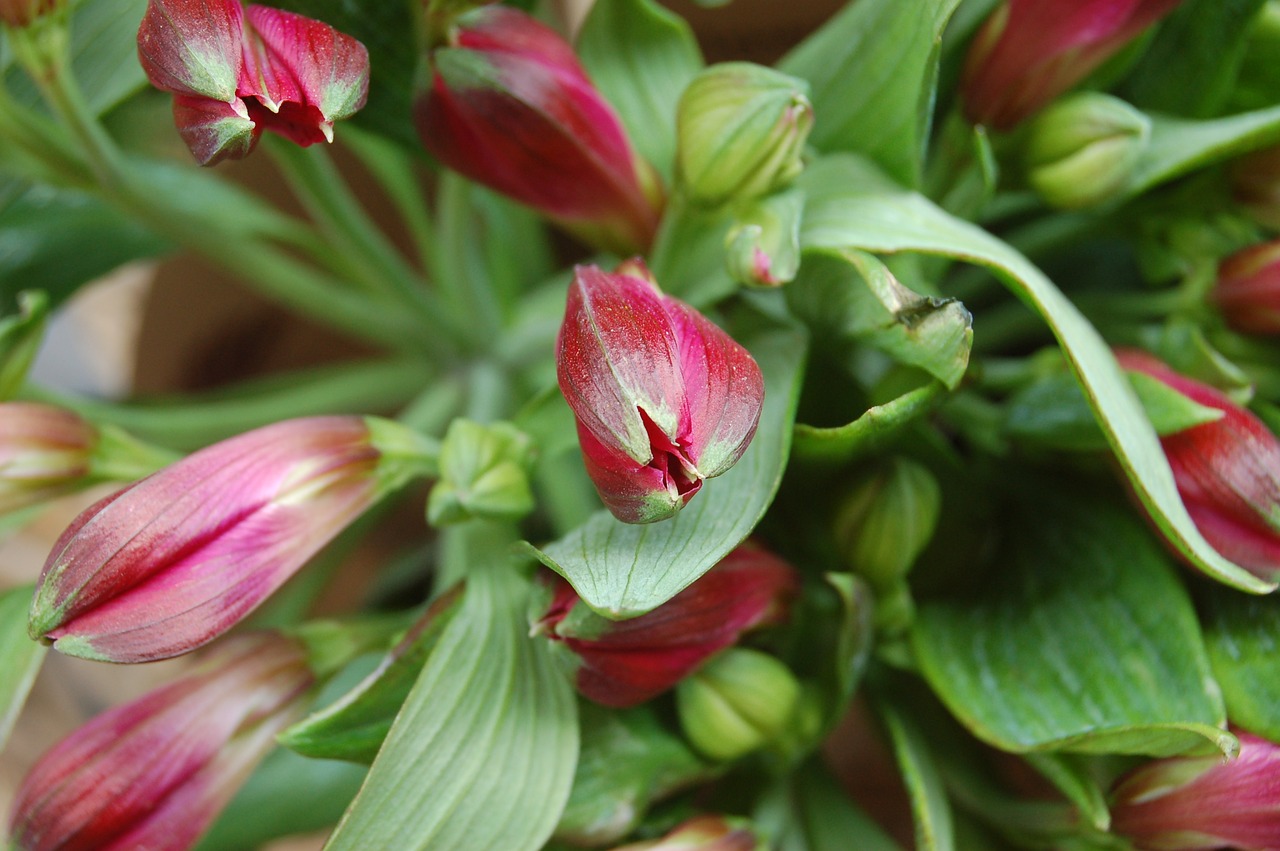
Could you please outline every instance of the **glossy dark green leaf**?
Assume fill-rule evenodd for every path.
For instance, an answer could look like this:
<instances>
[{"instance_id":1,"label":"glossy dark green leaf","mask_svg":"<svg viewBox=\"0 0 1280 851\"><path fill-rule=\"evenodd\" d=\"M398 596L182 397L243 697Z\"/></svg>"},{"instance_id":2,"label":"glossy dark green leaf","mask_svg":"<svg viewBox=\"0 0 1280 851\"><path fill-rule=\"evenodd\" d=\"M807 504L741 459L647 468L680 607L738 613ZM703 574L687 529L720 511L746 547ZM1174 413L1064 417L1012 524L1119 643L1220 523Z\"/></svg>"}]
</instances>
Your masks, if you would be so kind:
<instances>
[{"instance_id":1,"label":"glossy dark green leaf","mask_svg":"<svg viewBox=\"0 0 1280 851\"><path fill-rule=\"evenodd\" d=\"M22 386L29 368L42 341L48 312L48 295L39 289L21 292L17 298L18 311L12 315L0 317L0 401L12 398Z\"/></svg>"},{"instance_id":2,"label":"glossy dark green leaf","mask_svg":"<svg viewBox=\"0 0 1280 851\"><path fill-rule=\"evenodd\" d=\"M927 743L910 719L890 704L881 703L877 708L886 729L911 803L917 851L954 851L954 843L951 810L942 778Z\"/></svg>"},{"instance_id":3,"label":"glossy dark green leaf","mask_svg":"<svg viewBox=\"0 0 1280 851\"><path fill-rule=\"evenodd\" d=\"M946 387L939 381L932 381L885 404L871 407L854 421L842 426L823 428L802 424L795 425L793 453L799 459L839 464L874 450L904 426L933 409L946 395Z\"/></svg>"},{"instance_id":4,"label":"glossy dark green leaf","mask_svg":"<svg viewBox=\"0 0 1280 851\"><path fill-rule=\"evenodd\" d=\"M469 851L480 848L537 851L550 836L569 794L578 752L576 705L571 686L551 658L545 642L529 639L525 611L528 585L505 564L489 562L472 564L463 606L445 630L397 718L358 795L326 846L333 851L392 849L399 851Z\"/></svg>"},{"instance_id":5,"label":"glossy dark green leaf","mask_svg":"<svg viewBox=\"0 0 1280 851\"><path fill-rule=\"evenodd\" d=\"M810 81L816 121L809 141L822 152L851 151L870 157L895 178L908 185L918 187L933 105L942 32L960 0L924 0L908 3L897 0L857 0L783 59L779 69Z\"/></svg>"},{"instance_id":6,"label":"glossy dark green leaf","mask_svg":"<svg viewBox=\"0 0 1280 851\"><path fill-rule=\"evenodd\" d=\"M755 437L737 465L720 477L706 482L698 495L674 519L647 525L628 525L617 520L605 510L595 514L586 524L535 553L544 563L565 577L588 605L606 617L623 618L642 614L670 599L702 575L749 535L772 501L785 467L806 344L800 331L774 328L740 339L759 363L765 382L764 406Z\"/></svg>"},{"instance_id":7,"label":"glossy dark green leaf","mask_svg":"<svg viewBox=\"0 0 1280 851\"><path fill-rule=\"evenodd\" d=\"M0 595L0 659L4 660L0 667L0 748L2 748L23 706L43 660L46 650L44 646L30 639L26 632L27 614L34 588L28 585L11 589Z\"/></svg>"},{"instance_id":8,"label":"glossy dark green leaf","mask_svg":"<svg viewBox=\"0 0 1280 851\"><path fill-rule=\"evenodd\" d=\"M1203 609L1204 629L1213 673L1222 690L1229 717L1234 724L1273 741L1280 741L1280 649L1280 601L1272 598L1253 598L1222 588L1208 590Z\"/></svg>"},{"instance_id":9,"label":"glossy dark green leaf","mask_svg":"<svg viewBox=\"0 0 1280 851\"><path fill-rule=\"evenodd\" d=\"M1236 742L1226 731L1222 698L1211 676L1203 639L1188 596L1160 544L1125 506L1092 492L1046 491L1042 484L1027 488L1009 520L1011 541L995 562L1001 567L979 598L928 602L920 607L911 637L921 671L942 702L979 738L1009 752L1061 750L1088 753L1127 753L1160 756L1215 747L1231 754Z\"/></svg>"},{"instance_id":10,"label":"glossy dark green leaf","mask_svg":"<svg viewBox=\"0 0 1280 851\"><path fill-rule=\"evenodd\" d=\"M855 248L878 252L911 251L942 255L986 266L1023 301L1039 313L1053 332L1093 408L1109 444L1137 494L1164 535L1189 561L1220 581L1254 592L1267 592L1274 587L1220 556L1204 539L1185 510L1155 432L1143 414L1139 401L1098 332L1044 274L1007 244L970 223L952 217L920 195L901 188L860 157L827 157L811 165L799 180L810 196L801 241L810 247Z\"/></svg>"}]
</instances>

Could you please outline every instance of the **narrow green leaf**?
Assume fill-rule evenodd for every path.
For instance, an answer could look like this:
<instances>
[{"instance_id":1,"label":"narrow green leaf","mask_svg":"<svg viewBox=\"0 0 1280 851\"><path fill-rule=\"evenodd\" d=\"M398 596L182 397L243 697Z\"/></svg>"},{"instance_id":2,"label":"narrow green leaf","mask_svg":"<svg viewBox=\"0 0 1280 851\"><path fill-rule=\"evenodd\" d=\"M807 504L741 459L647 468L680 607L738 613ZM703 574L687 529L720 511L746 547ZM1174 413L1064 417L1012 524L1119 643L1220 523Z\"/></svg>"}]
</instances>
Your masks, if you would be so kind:
<instances>
[{"instance_id":1,"label":"narrow green leaf","mask_svg":"<svg viewBox=\"0 0 1280 851\"><path fill-rule=\"evenodd\" d=\"M766 800L755 819L760 826L772 826L774 821L782 822L773 832L777 838L774 847L781 851L901 851L901 847L889 837L879 825L855 805L820 761L814 760L790 775L784 788L774 797Z\"/></svg>"},{"instance_id":2,"label":"narrow green leaf","mask_svg":"<svg viewBox=\"0 0 1280 851\"><path fill-rule=\"evenodd\" d=\"M34 588L28 585L9 590L0 595L0 659L4 660L0 667L0 749L4 745L23 706L44 658L46 648L28 637L26 629L27 614Z\"/></svg>"},{"instance_id":3,"label":"narrow green leaf","mask_svg":"<svg viewBox=\"0 0 1280 851\"><path fill-rule=\"evenodd\" d=\"M1052 753L1028 753L1024 758L1038 772L1055 786L1077 809L1092 827L1104 832L1110 828L1110 816L1105 792L1100 786L1097 779L1089 770L1089 764L1076 755Z\"/></svg>"},{"instance_id":4,"label":"narrow green leaf","mask_svg":"<svg viewBox=\"0 0 1280 851\"><path fill-rule=\"evenodd\" d=\"M874 450L904 426L931 410L946 394L946 387L939 381L932 381L885 404L871 407L854 421L842 426L823 428L802 424L795 425L793 452L795 457L807 461L812 460L834 465L846 462Z\"/></svg>"},{"instance_id":5,"label":"narrow green leaf","mask_svg":"<svg viewBox=\"0 0 1280 851\"><path fill-rule=\"evenodd\" d=\"M1275 710L1280 704L1280 604L1276 599L1247 597L1216 586L1209 590L1203 609L1205 634L1213 673L1222 689L1229 719L1243 728L1273 741L1280 741L1280 717Z\"/></svg>"},{"instance_id":6,"label":"narrow green leaf","mask_svg":"<svg viewBox=\"0 0 1280 851\"><path fill-rule=\"evenodd\" d=\"M1005 568L979 599L937 601L921 605L910 637L923 675L944 704L978 737L1006 751L1062 750L1086 753L1124 753L1162 756L1214 746L1229 754L1236 745L1225 729L1225 713L1190 601L1160 545L1123 506L1095 493L1058 491L1028 486L1009 520L1011 543L997 562Z\"/></svg>"},{"instance_id":7,"label":"narrow green leaf","mask_svg":"<svg viewBox=\"0 0 1280 851\"><path fill-rule=\"evenodd\" d=\"M954 845L951 810L942 778L927 744L910 720L888 703L881 703L876 707L889 734L895 756L911 802L917 851L953 851Z\"/></svg>"},{"instance_id":8,"label":"narrow green leaf","mask_svg":"<svg viewBox=\"0 0 1280 851\"><path fill-rule=\"evenodd\" d=\"M8 316L0 316L0 401L12 398L23 385L29 368L42 341L49 308L47 294L39 289L20 292L17 298L18 313Z\"/></svg>"},{"instance_id":9,"label":"narrow green leaf","mask_svg":"<svg viewBox=\"0 0 1280 851\"><path fill-rule=\"evenodd\" d=\"M835 705L838 711L838 717L843 715L866 670L874 643L875 632L874 607L871 591L867 584L855 575L844 573L828 573L823 576L839 597L841 608L833 656L834 666Z\"/></svg>"},{"instance_id":10,"label":"narrow green leaf","mask_svg":"<svg viewBox=\"0 0 1280 851\"><path fill-rule=\"evenodd\" d=\"M785 467L805 348L804 338L798 331L774 328L742 340L760 365L765 381L765 401L758 428L752 443L736 466L720 477L706 482L701 492L675 518L655 524L630 525L619 522L606 511L599 512L580 528L535 553L545 564L564 576L588 605L606 617L623 618L644 614L671 598L701 576L748 536L772 501Z\"/></svg>"},{"instance_id":11,"label":"narrow green leaf","mask_svg":"<svg viewBox=\"0 0 1280 851\"><path fill-rule=\"evenodd\" d=\"M576 51L595 84L617 110L633 144L670 185L674 168L676 105L683 90L705 64L688 23L651 0L599 0L594 3L578 37Z\"/></svg>"},{"instance_id":12,"label":"narrow green leaf","mask_svg":"<svg viewBox=\"0 0 1280 851\"><path fill-rule=\"evenodd\" d=\"M1187 173L1280 141L1280 105L1227 117L1201 121L1153 115L1149 142L1139 160L1125 192L1131 197L1139 195L1151 188Z\"/></svg>"},{"instance_id":13,"label":"narrow green leaf","mask_svg":"<svg viewBox=\"0 0 1280 851\"><path fill-rule=\"evenodd\" d=\"M448 626L391 729L365 783L325 848L332 851L392 849L399 851L469 851L477 848L534 851L548 839L568 798L578 751L576 704L570 683L555 666L544 642L529 640L525 617L527 586L506 564L473 564L461 610Z\"/></svg>"},{"instance_id":14,"label":"narrow green leaf","mask_svg":"<svg viewBox=\"0 0 1280 851\"><path fill-rule=\"evenodd\" d=\"M1219 555L1199 533L1183 505L1157 436L1142 411L1140 403L1098 332L1048 278L1014 249L974 225L952 217L921 196L891 182L865 161L851 155L825 158L810 166L799 181L810 192L802 242L812 247L855 247L877 252L914 251L951 257L988 267L1023 301L1040 313L1054 333L1133 489L1167 539L1192 563L1211 576L1236 587L1261 594L1276 587L1256 577Z\"/></svg>"},{"instance_id":15,"label":"narrow green leaf","mask_svg":"<svg viewBox=\"0 0 1280 851\"><path fill-rule=\"evenodd\" d=\"M816 120L810 142L822 152L848 151L866 155L905 185L918 187L933 105L942 33L960 0L924 0L908 3L901 0L857 0L780 62L779 69L810 81Z\"/></svg>"}]
</instances>

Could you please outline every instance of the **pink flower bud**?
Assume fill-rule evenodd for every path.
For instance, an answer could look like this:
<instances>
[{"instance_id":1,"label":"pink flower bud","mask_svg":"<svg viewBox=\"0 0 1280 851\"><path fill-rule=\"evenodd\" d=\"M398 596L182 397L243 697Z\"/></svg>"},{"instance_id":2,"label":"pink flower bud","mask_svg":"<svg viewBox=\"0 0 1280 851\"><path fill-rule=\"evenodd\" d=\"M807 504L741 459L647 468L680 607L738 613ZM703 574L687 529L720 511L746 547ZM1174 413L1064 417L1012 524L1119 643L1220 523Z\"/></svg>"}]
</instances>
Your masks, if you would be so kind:
<instances>
[{"instance_id":1,"label":"pink flower bud","mask_svg":"<svg viewBox=\"0 0 1280 851\"><path fill-rule=\"evenodd\" d=\"M647 614L624 621L611 621L591 611L563 578L546 574L545 600L538 604L534 632L549 637L574 670L576 687L583 696L602 705L622 708L645 702L672 687L715 654L736 643L742 633L786 620L791 600L799 589L799 578L792 566L757 546L745 543L678 595Z\"/></svg>"},{"instance_id":2,"label":"pink flower bud","mask_svg":"<svg viewBox=\"0 0 1280 851\"><path fill-rule=\"evenodd\" d=\"M1280 442L1258 418L1213 388L1179 374L1156 359L1139 351L1127 350L1116 353L1122 367L1154 377L1198 404L1223 411L1223 418L1160 438L1183 501L1200 532L1222 555L1264 579L1280 578Z\"/></svg>"},{"instance_id":3,"label":"pink flower bud","mask_svg":"<svg viewBox=\"0 0 1280 851\"><path fill-rule=\"evenodd\" d=\"M1205 851L1228 848L1280 849L1280 747L1255 735L1236 730L1241 747L1237 757L1226 761L1220 755L1166 758L1144 764L1121 779L1112 791L1112 831L1129 839L1138 851Z\"/></svg>"},{"instance_id":4,"label":"pink flower bud","mask_svg":"<svg viewBox=\"0 0 1280 851\"><path fill-rule=\"evenodd\" d=\"M520 11L503 5L481 7L455 19L452 42L431 52L432 82L415 104L416 125L427 149L445 165L546 215L588 242L623 254L647 249L653 238L660 213L661 193L651 167L633 150L619 117L594 87L570 47L557 33Z\"/></svg>"},{"instance_id":5,"label":"pink flower bud","mask_svg":"<svg viewBox=\"0 0 1280 851\"><path fill-rule=\"evenodd\" d=\"M0 402L0 515L74 491L83 484L98 437L97 429L72 412L48 405L22 402Z\"/></svg>"},{"instance_id":6,"label":"pink flower bud","mask_svg":"<svg viewBox=\"0 0 1280 851\"><path fill-rule=\"evenodd\" d=\"M971 43L965 67L962 87L966 116L972 121L1003 130L1010 129L1077 83L1142 31L1173 10L1182 0L1006 0L988 19Z\"/></svg>"},{"instance_id":7,"label":"pink flower bud","mask_svg":"<svg viewBox=\"0 0 1280 851\"><path fill-rule=\"evenodd\" d=\"M1267 335L1280 334L1280 239L1247 248L1232 255L1220 264L1217 282L1212 296L1230 326L1244 333Z\"/></svg>"},{"instance_id":8,"label":"pink flower bud","mask_svg":"<svg viewBox=\"0 0 1280 851\"><path fill-rule=\"evenodd\" d=\"M384 492L387 483L367 420L357 417L316 417L273 424L208 447L98 502L80 515L55 543L41 574L30 617L31 636L51 642L62 652L104 661L141 662L182 654L206 643L240 621Z\"/></svg>"},{"instance_id":9,"label":"pink flower bud","mask_svg":"<svg viewBox=\"0 0 1280 851\"><path fill-rule=\"evenodd\" d=\"M274 736L300 715L314 681L301 646L274 633L234 638L190 674L139 699L99 715L46 753L28 774L18 792L10 820L10 838L21 851L133 851L145 848L172 851L191 848L262 757L274 745Z\"/></svg>"},{"instance_id":10,"label":"pink flower bud","mask_svg":"<svg viewBox=\"0 0 1280 851\"><path fill-rule=\"evenodd\" d=\"M731 819L717 815L702 815L686 821L658 840L630 844L613 849L613 851L759 851L768 847L747 824L738 819Z\"/></svg>"},{"instance_id":11,"label":"pink flower bud","mask_svg":"<svg viewBox=\"0 0 1280 851\"><path fill-rule=\"evenodd\" d=\"M559 385L575 416L586 467L607 508L623 522L647 523L673 516L699 490L704 480L724 473L738 461L755 433L763 399L763 376L750 354L710 321L685 303L662 294L639 259L624 263L611 275L593 266L578 267L569 290L557 351Z\"/></svg>"},{"instance_id":12,"label":"pink flower bud","mask_svg":"<svg viewBox=\"0 0 1280 851\"><path fill-rule=\"evenodd\" d=\"M149 79L157 88L175 94L175 122L188 147L203 166L248 155L265 129L275 132L303 146L332 139L333 122L356 113L365 103L369 76L368 56L363 44L319 21L277 9L254 5L243 7L238 0L150 0L138 34L139 59Z\"/></svg>"}]
</instances>

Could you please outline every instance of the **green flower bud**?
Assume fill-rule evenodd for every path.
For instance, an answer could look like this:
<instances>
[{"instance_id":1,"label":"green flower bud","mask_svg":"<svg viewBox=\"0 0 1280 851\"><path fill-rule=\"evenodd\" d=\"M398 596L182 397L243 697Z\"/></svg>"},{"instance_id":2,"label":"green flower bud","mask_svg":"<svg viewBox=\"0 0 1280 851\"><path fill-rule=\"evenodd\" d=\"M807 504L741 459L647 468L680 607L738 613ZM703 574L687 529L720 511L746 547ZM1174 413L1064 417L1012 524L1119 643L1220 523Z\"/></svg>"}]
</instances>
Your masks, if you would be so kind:
<instances>
[{"instance_id":1,"label":"green flower bud","mask_svg":"<svg viewBox=\"0 0 1280 851\"><path fill-rule=\"evenodd\" d=\"M1095 92L1083 92L1063 99L1046 110L1031 123L1024 153L1024 163L1028 180L1044 201L1054 207L1073 209L1089 207L1114 197L1124 190L1147 143L1150 131L1150 121L1145 115L1118 98Z\"/></svg>"},{"instance_id":2,"label":"green flower bud","mask_svg":"<svg viewBox=\"0 0 1280 851\"><path fill-rule=\"evenodd\" d=\"M508 423L481 424L459 419L450 425L440 449L440 477L430 494L427 511L428 522L437 526L473 518L496 520L520 518L534 508L534 500L528 479L531 462L531 443L528 437Z\"/></svg>"},{"instance_id":3,"label":"green flower bud","mask_svg":"<svg viewBox=\"0 0 1280 851\"><path fill-rule=\"evenodd\" d=\"M738 222L726 235L726 262L730 276L740 283L748 285L775 286L787 283L795 277L799 266L799 227L804 204L803 194L797 190L777 194L749 205L735 216Z\"/></svg>"},{"instance_id":4,"label":"green flower bud","mask_svg":"<svg viewBox=\"0 0 1280 851\"><path fill-rule=\"evenodd\" d=\"M801 153L813 122L813 110L807 98L807 82L751 63L736 62L714 65L695 77L681 97L677 114L677 161L679 178L688 197L697 203L713 206L761 197L787 185L802 171Z\"/></svg>"},{"instance_id":5,"label":"green flower bud","mask_svg":"<svg viewBox=\"0 0 1280 851\"><path fill-rule=\"evenodd\" d=\"M889 465L856 488L837 513L834 531L850 568L866 578L877 591L887 588L905 576L934 534L940 509L941 495L938 483L926 468L908 459L894 458Z\"/></svg>"},{"instance_id":6,"label":"green flower bud","mask_svg":"<svg viewBox=\"0 0 1280 851\"><path fill-rule=\"evenodd\" d=\"M800 695L800 686L791 671L779 660L762 652L741 648L731 648L713 659L696 673L679 684L676 694L678 713L685 735L698 751L710 758L723 761L733 760L779 739L787 730Z\"/></svg>"}]
</instances>

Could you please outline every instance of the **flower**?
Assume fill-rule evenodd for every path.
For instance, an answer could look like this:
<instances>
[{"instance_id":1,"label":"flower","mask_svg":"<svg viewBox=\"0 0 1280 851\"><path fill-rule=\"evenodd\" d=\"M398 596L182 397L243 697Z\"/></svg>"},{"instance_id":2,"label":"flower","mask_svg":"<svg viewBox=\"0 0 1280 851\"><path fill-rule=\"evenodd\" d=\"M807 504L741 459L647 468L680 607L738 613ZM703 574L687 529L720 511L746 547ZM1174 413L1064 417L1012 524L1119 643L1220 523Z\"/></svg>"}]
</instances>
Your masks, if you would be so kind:
<instances>
[{"instance_id":1,"label":"flower","mask_svg":"<svg viewBox=\"0 0 1280 851\"><path fill-rule=\"evenodd\" d=\"M239 0L150 0L138 33L139 60L154 87L175 94L174 113L179 132L201 165L247 156L264 130L275 132L302 146L332 139L333 123L357 112L365 103L369 77L368 53L360 42L319 21L278 9L254 5L242 6Z\"/></svg>"},{"instance_id":2,"label":"flower","mask_svg":"<svg viewBox=\"0 0 1280 851\"><path fill-rule=\"evenodd\" d=\"M131 851L142 848L175 851L192 847L263 755L274 746L274 735L299 716L314 681L301 646L279 635L266 633L232 639L190 674L137 700L100 714L47 752L26 776L16 798L10 820L10 838L21 851Z\"/></svg>"},{"instance_id":3,"label":"flower","mask_svg":"<svg viewBox=\"0 0 1280 851\"><path fill-rule=\"evenodd\" d=\"M762 373L748 352L693 308L661 293L642 261L624 262L612 275L592 266L576 267L557 344L557 367L560 388L576 418L580 443L589 474L607 508L623 522L646 523L671 517L698 492L704 480L724 473L738 461L755 433L764 393Z\"/></svg>"},{"instance_id":4,"label":"flower","mask_svg":"<svg viewBox=\"0 0 1280 851\"><path fill-rule=\"evenodd\" d=\"M415 103L415 122L426 149L449 168L540 211L588 243L621 253L646 250L652 241L660 215L661 191L651 167L633 150L620 119L590 81L571 48L558 34L519 10L493 4L473 10L454 20L451 43L430 52L431 82Z\"/></svg>"},{"instance_id":5,"label":"flower","mask_svg":"<svg viewBox=\"0 0 1280 851\"><path fill-rule=\"evenodd\" d=\"M744 821L717 815L702 815L684 822L660 839L617 847L612 851L759 851L768 847Z\"/></svg>"},{"instance_id":6,"label":"flower","mask_svg":"<svg viewBox=\"0 0 1280 851\"><path fill-rule=\"evenodd\" d=\"M560 577L544 573L543 598L534 602L534 632L550 639L574 673L576 687L582 695L602 705L621 708L642 703L672 687L716 653L736 643L742 633L785 620L800 582L792 566L758 546L744 543L678 595L647 614L624 621L610 621L585 607L571 586Z\"/></svg>"},{"instance_id":7,"label":"flower","mask_svg":"<svg viewBox=\"0 0 1280 851\"><path fill-rule=\"evenodd\" d=\"M1280 239L1245 248L1225 259L1220 265L1212 297L1229 325L1241 332L1264 335L1280 335Z\"/></svg>"},{"instance_id":8,"label":"flower","mask_svg":"<svg viewBox=\"0 0 1280 851\"><path fill-rule=\"evenodd\" d=\"M1161 442L1186 508L1202 534L1222 555L1262 578L1280 578L1280 442L1259 419L1215 389L1177 373L1158 360L1141 352L1127 350L1116 353L1122 367L1149 375L1201 405L1223 411L1220 419L1161 437Z\"/></svg>"},{"instance_id":9,"label":"flower","mask_svg":"<svg viewBox=\"0 0 1280 851\"><path fill-rule=\"evenodd\" d=\"M1280 848L1280 746L1249 733L1236 730L1240 745L1239 756L1226 761L1219 755L1165 758L1148 762L1121 778L1112 791L1112 832L1128 838L1139 851L1205 851L1223 848L1262 849Z\"/></svg>"},{"instance_id":10,"label":"flower","mask_svg":"<svg viewBox=\"0 0 1280 851\"><path fill-rule=\"evenodd\" d=\"M965 66L962 87L966 116L973 122L989 125L999 130L1009 130L1078 82L1142 31L1173 10L1182 0L1006 0L988 19L971 43Z\"/></svg>"},{"instance_id":11,"label":"flower","mask_svg":"<svg viewBox=\"0 0 1280 851\"><path fill-rule=\"evenodd\" d=\"M89 474L92 455L99 438L95 427L70 411L49 405L23 402L0 402L0 515L71 492L79 488Z\"/></svg>"},{"instance_id":12,"label":"flower","mask_svg":"<svg viewBox=\"0 0 1280 851\"><path fill-rule=\"evenodd\" d=\"M403 479L400 457L379 449L395 439L394 424L357 417L318 417L279 422L210 446L96 503L77 517L53 547L42 572L31 609L29 631L64 653L115 662L143 662L185 653L213 639L241 620L366 508Z\"/></svg>"}]
</instances>

